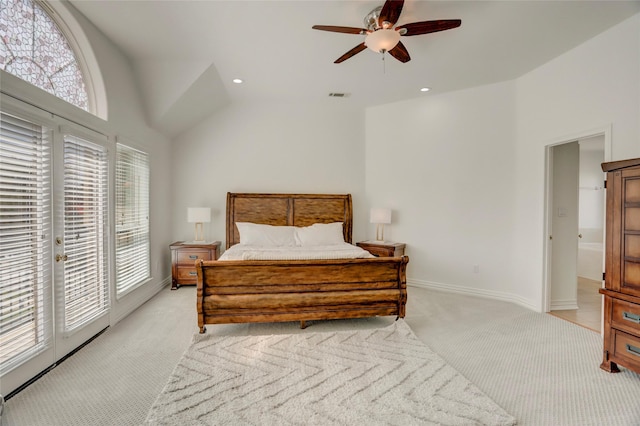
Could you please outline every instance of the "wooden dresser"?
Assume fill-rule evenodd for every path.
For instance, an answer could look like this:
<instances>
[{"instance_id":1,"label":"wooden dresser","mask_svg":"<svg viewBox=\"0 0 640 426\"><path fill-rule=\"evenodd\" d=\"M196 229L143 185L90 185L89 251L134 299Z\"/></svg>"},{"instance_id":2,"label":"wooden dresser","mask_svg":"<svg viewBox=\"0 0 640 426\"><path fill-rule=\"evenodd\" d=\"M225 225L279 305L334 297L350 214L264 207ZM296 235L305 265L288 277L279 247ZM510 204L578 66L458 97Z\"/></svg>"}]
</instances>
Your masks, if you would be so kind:
<instances>
[{"instance_id":1,"label":"wooden dresser","mask_svg":"<svg viewBox=\"0 0 640 426\"><path fill-rule=\"evenodd\" d=\"M219 256L220 244L219 240L214 242L200 244L184 242L175 242L170 245L172 262L172 290L176 289L181 285L197 285L197 276L195 262L199 260L217 260Z\"/></svg>"},{"instance_id":2,"label":"wooden dresser","mask_svg":"<svg viewBox=\"0 0 640 426\"><path fill-rule=\"evenodd\" d=\"M630 160L602 163L602 169L607 173L606 208L605 277L605 288L599 290L604 296L604 343L602 369L611 372L619 372L618 364L640 374L640 158Z\"/></svg>"}]
</instances>

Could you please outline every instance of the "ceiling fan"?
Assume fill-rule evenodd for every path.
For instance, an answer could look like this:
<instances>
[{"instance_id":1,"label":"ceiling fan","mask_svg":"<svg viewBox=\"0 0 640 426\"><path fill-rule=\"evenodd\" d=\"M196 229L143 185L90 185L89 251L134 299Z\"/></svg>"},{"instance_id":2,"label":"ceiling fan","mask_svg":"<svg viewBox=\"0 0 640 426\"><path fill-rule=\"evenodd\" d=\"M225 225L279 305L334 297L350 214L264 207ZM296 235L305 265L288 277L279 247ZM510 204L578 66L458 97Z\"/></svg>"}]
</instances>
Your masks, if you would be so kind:
<instances>
[{"instance_id":1,"label":"ceiling fan","mask_svg":"<svg viewBox=\"0 0 640 426\"><path fill-rule=\"evenodd\" d=\"M400 36L412 36L442 31L458 27L462 24L460 19L423 21L406 24L393 28L397 21L402 11L404 0L386 0L383 6L379 6L366 15L364 19L365 28L318 25L314 25L312 29L334 32L351 34L366 35L365 41L358 45L333 62L340 63L368 48L382 54L387 52L396 59L404 63L408 62L411 58L406 48L400 40Z\"/></svg>"}]
</instances>

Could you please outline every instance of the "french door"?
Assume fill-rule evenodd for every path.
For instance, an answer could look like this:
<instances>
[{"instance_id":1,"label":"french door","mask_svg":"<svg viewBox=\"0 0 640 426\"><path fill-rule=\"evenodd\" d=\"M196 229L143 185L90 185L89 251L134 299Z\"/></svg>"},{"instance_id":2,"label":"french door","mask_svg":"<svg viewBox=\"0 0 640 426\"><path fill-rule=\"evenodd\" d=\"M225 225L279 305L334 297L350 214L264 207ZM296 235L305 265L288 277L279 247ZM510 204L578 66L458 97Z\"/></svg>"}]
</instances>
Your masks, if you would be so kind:
<instances>
[{"instance_id":1,"label":"french door","mask_svg":"<svg viewBox=\"0 0 640 426\"><path fill-rule=\"evenodd\" d=\"M4 100L0 107L0 373L0 392L6 395L72 351L109 324L108 208L109 170L110 163L106 137L31 107Z\"/></svg>"}]
</instances>

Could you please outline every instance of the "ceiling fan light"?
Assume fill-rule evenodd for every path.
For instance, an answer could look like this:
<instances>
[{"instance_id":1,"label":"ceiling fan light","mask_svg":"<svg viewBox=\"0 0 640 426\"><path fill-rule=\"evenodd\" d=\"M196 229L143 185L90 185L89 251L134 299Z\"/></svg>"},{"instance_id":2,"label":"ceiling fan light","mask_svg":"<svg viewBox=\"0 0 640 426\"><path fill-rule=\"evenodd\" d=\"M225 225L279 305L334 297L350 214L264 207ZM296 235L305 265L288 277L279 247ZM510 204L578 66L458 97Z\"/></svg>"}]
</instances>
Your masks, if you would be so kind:
<instances>
[{"instance_id":1,"label":"ceiling fan light","mask_svg":"<svg viewBox=\"0 0 640 426\"><path fill-rule=\"evenodd\" d=\"M378 53L386 52L392 49L397 45L400 40L400 34L396 31L392 29L379 29L379 30L369 33L365 39L364 44L370 49Z\"/></svg>"}]
</instances>

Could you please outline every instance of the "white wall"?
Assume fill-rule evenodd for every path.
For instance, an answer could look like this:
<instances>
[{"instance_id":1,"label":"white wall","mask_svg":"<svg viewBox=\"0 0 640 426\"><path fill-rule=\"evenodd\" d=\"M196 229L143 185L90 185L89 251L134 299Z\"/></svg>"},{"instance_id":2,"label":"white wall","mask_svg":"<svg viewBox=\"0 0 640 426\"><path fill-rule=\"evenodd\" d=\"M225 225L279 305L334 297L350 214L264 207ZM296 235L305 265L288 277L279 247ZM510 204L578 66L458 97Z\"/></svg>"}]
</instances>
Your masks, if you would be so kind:
<instances>
[{"instance_id":1,"label":"white wall","mask_svg":"<svg viewBox=\"0 0 640 426\"><path fill-rule=\"evenodd\" d=\"M518 189L516 193L514 247L515 265L518 275L515 291L541 309L543 304L544 180L545 146L593 129L600 129L610 125L612 130L612 160L640 157L640 14L631 18L524 76L517 80L517 107L515 171L514 180Z\"/></svg>"},{"instance_id":2,"label":"white wall","mask_svg":"<svg viewBox=\"0 0 640 426\"><path fill-rule=\"evenodd\" d=\"M359 238L364 232L364 168L364 113L333 103L320 105L270 104L234 105L222 110L174 140L172 157L174 178L171 191L174 207L172 235L175 240L193 240L193 225L186 222L187 207L212 207L212 223L205 225L205 239L218 240L225 244L226 192L319 193L352 193L354 205L354 238Z\"/></svg>"},{"instance_id":3,"label":"white wall","mask_svg":"<svg viewBox=\"0 0 640 426\"><path fill-rule=\"evenodd\" d=\"M371 108L367 111L366 180L367 201L372 205L392 208L394 214L391 225L385 229L385 239L406 243L410 261L407 274L409 284L487 295L511 300L515 297L512 242L514 193L515 189L512 178L514 174L515 102L514 82L505 82L436 96L428 95L419 99Z\"/></svg>"},{"instance_id":4,"label":"white wall","mask_svg":"<svg viewBox=\"0 0 640 426\"><path fill-rule=\"evenodd\" d=\"M275 104L236 105L228 107L173 141L173 180L171 191L174 207L172 234L174 240L192 240L193 227L185 221L187 206L210 206L214 212L214 222L206 227L207 239L224 240L225 192L351 192L354 196L354 240L374 238L374 227L367 222L369 207L393 208L393 223L385 228L385 239L406 242L409 256L408 280L410 284L510 300L537 310L542 310L543 274L545 146L589 129L613 128L612 159L640 157L640 14L624 22L517 80L370 108L364 113L340 107Z\"/></svg>"},{"instance_id":5,"label":"white wall","mask_svg":"<svg viewBox=\"0 0 640 426\"><path fill-rule=\"evenodd\" d=\"M636 15L541 67L513 81L367 109L366 124L366 199L371 206L390 207L394 210L393 224L385 229L385 238L407 243L409 256L408 283L418 285L511 300L537 310L543 310L543 271L545 159L545 146L594 129L600 132L609 125L612 130L612 160L640 157L640 15ZM479 265L479 273L472 272L475 265Z\"/></svg>"}]
</instances>

